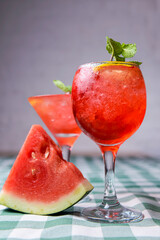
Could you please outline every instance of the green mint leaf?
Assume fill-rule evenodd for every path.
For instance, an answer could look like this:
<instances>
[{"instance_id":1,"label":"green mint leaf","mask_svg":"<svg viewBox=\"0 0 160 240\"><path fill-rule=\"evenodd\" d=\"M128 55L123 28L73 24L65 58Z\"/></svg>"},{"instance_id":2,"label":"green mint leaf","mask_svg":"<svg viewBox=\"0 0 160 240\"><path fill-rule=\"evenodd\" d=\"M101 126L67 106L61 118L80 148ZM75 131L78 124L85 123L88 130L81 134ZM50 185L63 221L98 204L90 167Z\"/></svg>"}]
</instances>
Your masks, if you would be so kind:
<instances>
[{"instance_id":1,"label":"green mint leaf","mask_svg":"<svg viewBox=\"0 0 160 240\"><path fill-rule=\"evenodd\" d=\"M68 85L67 87L66 85L66 92L71 93L72 89L72 86Z\"/></svg>"},{"instance_id":2,"label":"green mint leaf","mask_svg":"<svg viewBox=\"0 0 160 240\"><path fill-rule=\"evenodd\" d=\"M110 55L111 53L111 60L110 58L111 62L113 59L117 61L121 61L125 62L126 57L127 58L131 58L134 57L135 53L136 55L137 50L135 42L134 44L127 44L123 43L121 44L120 42L116 41L111 38L110 39L107 35L106 39L107 41L106 50L107 50ZM133 61L134 62L138 65L142 64L141 62Z\"/></svg>"},{"instance_id":3,"label":"green mint leaf","mask_svg":"<svg viewBox=\"0 0 160 240\"><path fill-rule=\"evenodd\" d=\"M129 62L134 63L138 65L138 66L142 64L142 62L135 61L131 61Z\"/></svg>"},{"instance_id":4,"label":"green mint leaf","mask_svg":"<svg viewBox=\"0 0 160 240\"><path fill-rule=\"evenodd\" d=\"M107 41L106 50L107 50L109 54L113 54L114 53L114 49L113 48L109 37L106 37Z\"/></svg>"},{"instance_id":5,"label":"green mint leaf","mask_svg":"<svg viewBox=\"0 0 160 240\"><path fill-rule=\"evenodd\" d=\"M118 42L113 40L114 39L110 39L110 42L114 50L114 55L117 56L121 54L122 52L122 48L121 43Z\"/></svg>"},{"instance_id":6,"label":"green mint leaf","mask_svg":"<svg viewBox=\"0 0 160 240\"><path fill-rule=\"evenodd\" d=\"M122 55L126 58L131 58L135 55L137 51L136 44L126 44L122 43Z\"/></svg>"},{"instance_id":7,"label":"green mint leaf","mask_svg":"<svg viewBox=\"0 0 160 240\"><path fill-rule=\"evenodd\" d=\"M118 42L113 40L114 39L112 39L108 37L106 37L107 41L106 49L109 53L110 54L112 55L111 58L115 57L116 59L116 56L120 55L122 52L122 48L121 43Z\"/></svg>"},{"instance_id":8,"label":"green mint leaf","mask_svg":"<svg viewBox=\"0 0 160 240\"><path fill-rule=\"evenodd\" d=\"M59 80L53 80L53 83L60 89L65 92L67 92L71 93L72 88L73 87L69 85L67 86L62 82Z\"/></svg>"},{"instance_id":9,"label":"green mint leaf","mask_svg":"<svg viewBox=\"0 0 160 240\"><path fill-rule=\"evenodd\" d=\"M115 60L118 61L120 61L125 62L125 58L124 57L116 56L115 55Z\"/></svg>"}]
</instances>

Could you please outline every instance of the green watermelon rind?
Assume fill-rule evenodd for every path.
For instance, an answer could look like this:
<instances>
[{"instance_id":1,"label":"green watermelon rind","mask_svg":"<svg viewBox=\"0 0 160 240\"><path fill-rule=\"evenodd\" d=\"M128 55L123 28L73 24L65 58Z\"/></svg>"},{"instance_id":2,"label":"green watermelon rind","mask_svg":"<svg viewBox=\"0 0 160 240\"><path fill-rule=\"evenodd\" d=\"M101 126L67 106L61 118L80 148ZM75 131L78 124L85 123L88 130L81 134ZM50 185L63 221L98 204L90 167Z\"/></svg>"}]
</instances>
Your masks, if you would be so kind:
<instances>
[{"instance_id":1,"label":"green watermelon rind","mask_svg":"<svg viewBox=\"0 0 160 240\"><path fill-rule=\"evenodd\" d=\"M56 201L49 203L37 201L29 201L25 199L22 197L18 196L11 192L7 192L6 190L2 190L0 194L0 204L1 204L11 209L13 209L21 212L33 214L42 215L54 214L55 213L60 212L72 206L80 200L90 192L92 191L93 187L87 179L84 179L73 191L68 194L63 196L59 199Z\"/></svg>"}]
</instances>

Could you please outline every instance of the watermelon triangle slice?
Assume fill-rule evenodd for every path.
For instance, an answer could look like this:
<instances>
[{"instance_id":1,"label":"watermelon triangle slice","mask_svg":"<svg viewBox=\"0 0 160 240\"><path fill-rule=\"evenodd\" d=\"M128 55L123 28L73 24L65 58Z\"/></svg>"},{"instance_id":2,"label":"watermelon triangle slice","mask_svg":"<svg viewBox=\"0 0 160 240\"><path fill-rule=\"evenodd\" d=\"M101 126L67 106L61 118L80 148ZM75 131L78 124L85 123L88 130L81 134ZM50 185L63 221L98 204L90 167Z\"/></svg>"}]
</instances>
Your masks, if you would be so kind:
<instances>
[{"instance_id":1,"label":"watermelon triangle slice","mask_svg":"<svg viewBox=\"0 0 160 240\"><path fill-rule=\"evenodd\" d=\"M16 159L0 194L0 204L4 205L12 209L27 213L38 214L52 214L66 209L74 204L91 191L94 187L83 176L76 166L62 159L62 153L60 149L40 125L33 125L30 130L28 135Z\"/></svg>"}]
</instances>

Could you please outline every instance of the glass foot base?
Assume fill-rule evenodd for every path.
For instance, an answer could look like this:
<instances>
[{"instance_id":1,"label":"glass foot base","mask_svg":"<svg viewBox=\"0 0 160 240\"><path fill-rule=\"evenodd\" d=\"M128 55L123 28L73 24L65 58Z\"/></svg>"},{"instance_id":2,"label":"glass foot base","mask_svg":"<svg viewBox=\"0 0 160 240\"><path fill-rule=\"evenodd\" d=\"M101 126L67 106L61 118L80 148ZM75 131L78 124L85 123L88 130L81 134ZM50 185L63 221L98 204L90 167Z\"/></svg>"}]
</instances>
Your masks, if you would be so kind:
<instances>
[{"instance_id":1,"label":"glass foot base","mask_svg":"<svg viewBox=\"0 0 160 240\"><path fill-rule=\"evenodd\" d=\"M121 223L138 222L142 220L143 220L144 216L140 211L134 209L128 208L126 208L121 205L118 206L120 207L112 208L107 208L107 209L99 207L91 207L83 209L81 215L89 220L99 222L101 222L106 223L104 222L113 223Z\"/></svg>"}]
</instances>

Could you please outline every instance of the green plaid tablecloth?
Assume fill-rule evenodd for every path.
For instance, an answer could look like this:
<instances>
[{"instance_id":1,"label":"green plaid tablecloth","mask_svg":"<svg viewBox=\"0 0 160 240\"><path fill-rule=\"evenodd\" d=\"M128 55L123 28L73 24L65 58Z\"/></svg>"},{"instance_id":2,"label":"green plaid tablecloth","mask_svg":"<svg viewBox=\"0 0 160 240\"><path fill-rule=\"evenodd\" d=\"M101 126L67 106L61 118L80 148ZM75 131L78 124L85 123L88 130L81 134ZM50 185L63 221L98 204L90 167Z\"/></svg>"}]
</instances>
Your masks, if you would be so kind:
<instances>
[{"instance_id":1,"label":"green plaid tablecloth","mask_svg":"<svg viewBox=\"0 0 160 240\"><path fill-rule=\"evenodd\" d=\"M138 158L118 158L116 164L116 187L118 198L123 205L136 208L142 211L145 216L144 220L138 223L122 224L104 224L87 221L80 216L80 212L83 207L90 206L94 206L100 203L103 195L104 183L104 172L102 159L97 157L93 158L87 157L72 157L72 162L83 172L84 176L88 178L95 188L90 195L91 200L85 199L78 203L73 207L63 212L54 215L44 216L25 214L11 210L0 205L0 240L5 239L25 240L30 239L34 240L41 239L45 240L50 239L70 240L71 239L82 239L86 240L95 239L126 240L160 240L160 159ZM3 185L15 158L11 157L9 158L0 158L0 189Z\"/></svg>"}]
</instances>

